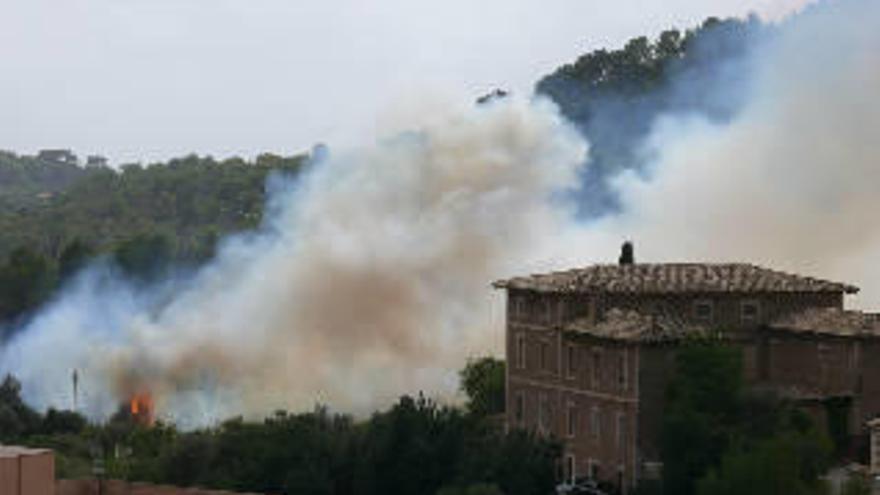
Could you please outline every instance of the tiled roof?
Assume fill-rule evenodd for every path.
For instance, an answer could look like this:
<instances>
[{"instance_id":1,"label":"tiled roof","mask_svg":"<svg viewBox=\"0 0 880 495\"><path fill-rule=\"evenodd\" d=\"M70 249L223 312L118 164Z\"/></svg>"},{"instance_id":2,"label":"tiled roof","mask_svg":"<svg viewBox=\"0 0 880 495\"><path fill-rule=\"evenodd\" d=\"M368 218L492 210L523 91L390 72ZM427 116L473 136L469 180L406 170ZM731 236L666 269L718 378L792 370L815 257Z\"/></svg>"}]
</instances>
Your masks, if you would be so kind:
<instances>
[{"instance_id":1,"label":"tiled roof","mask_svg":"<svg viewBox=\"0 0 880 495\"><path fill-rule=\"evenodd\" d=\"M584 268L520 277L497 281L492 285L497 288L532 290L542 292L600 292L623 293L695 293L718 292L753 293L764 292L835 292L856 293L859 289L854 286L765 268L750 264L740 263L715 264L711 263L665 263L661 264L633 264L627 265L611 264L595 265Z\"/></svg>"},{"instance_id":2,"label":"tiled roof","mask_svg":"<svg viewBox=\"0 0 880 495\"><path fill-rule=\"evenodd\" d=\"M679 341L683 339L708 335L708 330L704 327L690 323L668 316L649 316L630 310L625 310L614 308L605 313L604 317L601 321L594 323L586 319L576 320L565 325L564 330L606 339L653 343Z\"/></svg>"},{"instance_id":3,"label":"tiled roof","mask_svg":"<svg viewBox=\"0 0 880 495\"><path fill-rule=\"evenodd\" d=\"M835 308L812 308L783 318L771 323L770 327L779 330L809 334L818 334L851 337L880 337L880 314L846 310Z\"/></svg>"}]
</instances>

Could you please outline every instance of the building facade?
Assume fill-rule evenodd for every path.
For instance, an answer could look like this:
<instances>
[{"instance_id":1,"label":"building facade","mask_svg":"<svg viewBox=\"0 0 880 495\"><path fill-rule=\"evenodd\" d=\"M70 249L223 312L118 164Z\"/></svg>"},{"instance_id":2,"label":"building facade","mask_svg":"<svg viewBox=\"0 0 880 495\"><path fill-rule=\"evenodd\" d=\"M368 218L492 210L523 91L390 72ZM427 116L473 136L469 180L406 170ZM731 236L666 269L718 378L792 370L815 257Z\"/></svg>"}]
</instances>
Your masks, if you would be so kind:
<instances>
[{"instance_id":1,"label":"building facade","mask_svg":"<svg viewBox=\"0 0 880 495\"><path fill-rule=\"evenodd\" d=\"M880 320L876 315L844 310L844 297L859 290L854 286L781 272L747 264L637 264L629 262L496 281L495 287L507 290L506 349L508 366L506 419L508 428L524 428L555 436L564 442L563 468L566 478L587 477L615 484L626 494L641 480L660 476L659 438L667 383L674 369L676 343L695 336L721 336L743 347L745 381L751 385L770 389L805 406L822 422L829 402L843 408L847 431L858 434L868 420L880 414Z\"/></svg>"}]
</instances>

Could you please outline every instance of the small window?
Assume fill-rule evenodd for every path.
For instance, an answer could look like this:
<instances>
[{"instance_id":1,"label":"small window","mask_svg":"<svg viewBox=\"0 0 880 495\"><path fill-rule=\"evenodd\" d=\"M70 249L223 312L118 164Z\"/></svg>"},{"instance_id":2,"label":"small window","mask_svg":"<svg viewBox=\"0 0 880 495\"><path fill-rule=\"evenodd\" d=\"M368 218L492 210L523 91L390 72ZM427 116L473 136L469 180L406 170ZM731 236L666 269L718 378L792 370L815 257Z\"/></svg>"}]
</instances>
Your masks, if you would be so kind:
<instances>
[{"instance_id":1,"label":"small window","mask_svg":"<svg viewBox=\"0 0 880 495\"><path fill-rule=\"evenodd\" d=\"M525 399L524 392L520 391L516 393L515 414L515 420L517 425L522 426L525 422Z\"/></svg>"},{"instance_id":2,"label":"small window","mask_svg":"<svg viewBox=\"0 0 880 495\"><path fill-rule=\"evenodd\" d=\"M619 452L625 453L626 441L626 417L624 413L618 413L617 418L617 447Z\"/></svg>"},{"instance_id":3,"label":"small window","mask_svg":"<svg viewBox=\"0 0 880 495\"><path fill-rule=\"evenodd\" d=\"M524 335L520 333L521 334L517 334L516 341L516 345L517 367L521 369L526 369L526 346L525 339Z\"/></svg>"},{"instance_id":4,"label":"small window","mask_svg":"<svg viewBox=\"0 0 880 495\"><path fill-rule=\"evenodd\" d=\"M591 421L591 431L593 438L598 440L600 436L601 422L601 414L600 410L598 406L594 406L592 410Z\"/></svg>"},{"instance_id":5,"label":"small window","mask_svg":"<svg viewBox=\"0 0 880 495\"><path fill-rule=\"evenodd\" d=\"M542 341L540 345L540 366L541 370L545 370L545 371L549 369L549 356L550 346L546 341Z\"/></svg>"},{"instance_id":6,"label":"small window","mask_svg":"<svg viewBox=\"0 0 880 495\"><path fill-rule=\"evenodd\" d=\"M618 358L618 383L620 391L626 391L628 388L628 370L627 355L627 351L625 348L620 351Z\"/></svg>"},{"instance_id":7,"label":"small window","mask_svg":"<svg viewBox=\"0 0 880 495\"><path fill-rule=\"evenodd\" d=\"M753 322L758 322L760 314L760 310L759 305L757 301L743 301L741 304L741 321L746 323Z\"/></svg>"},{"instance_id":8,"label":"small window","mask_svg":"<svg viewBox=\"0 0 880 495\"><path fill-rule=\"evenodd\" d=\"M514 320L518 320L522 318L524 309L522 299L523 298L519 296L515 296L511 295L509 299L509 314L512 316Z\"/></svg>"},{"instance_id":9,"label":"small window","mask_svg":"<svg viewBox=\"0 0 880 495\"><path fill-rule=\"evenodd\" d=\"M538 426L541 431L546 431L549 429L551 412L550 407L550 401L549 401L546 393L541 392L539 397Z\"/></svg>"},{"instance_id":10,"label":"small window","mask_svg":"<svg viewBox=\"0 0 880 495\"><path fill-rule=\"evenodd\" d=\"M567 374L568 378L575 378L577 371L577 348L573 345L567 345Z\"/></svg>"},{"instance_id":11,"label":"small window","mask_svg":"<svg viewBox=\"0 0 880 495\"><path fill-rule=\"evenodd\" d=\"M599 479L599 463L591 458L588 463L588 475L589 479L594 480L594 481Z\"/></svg>"},{"instance_id":12,"label":"small window","mask_svg":"<svg viewBox=\"0 0 880 495\"><path fill-rule=\"evenodd\" d=\"M696 320L704 322L709 322L713 321L714 317L714 307L711 301L697 301L694 305L694 315Z\"/></svg>"},{"instance_id":13,"label":"small window","mask_svg":"<svg viewBox=\"0 0 880 495\"><path fill-rule=\"evenodd\" d=\"M555 314L556 306L553 300L548 298L544 302L544 321L551 323L555 321Z\"/></svg>"},{"instance_id":14,"label":"small window","mask_svg":"<svg viewBox=\"0 0 880 495\"><path fill-rule=\"evenodd\" d=\"M568 482L573 483L576 478L575 458L573 454L569 454L566 456L565 469L565 477Z\"/></svg>"},{"instance_id":15,"label":"small window","mask_svg":"<svg viewBox=\"0 0 880 495\"><path fill-rule=\"evenodd\" d=\"M568 437L573 438L576 436L577 414L577 410L575 405L573 402L569 402L567 409L567 433Z\"/></svg>"},{"instance_id":16,"label":"small window","mask_svg":"<svg viewBox=\"0 0 880 495\"><path fill-rule=\"evenodd\" d=\"M601 382L601 350L593 350L592 361L592 388L599 391Z\"/></svg>"}]
</instances>

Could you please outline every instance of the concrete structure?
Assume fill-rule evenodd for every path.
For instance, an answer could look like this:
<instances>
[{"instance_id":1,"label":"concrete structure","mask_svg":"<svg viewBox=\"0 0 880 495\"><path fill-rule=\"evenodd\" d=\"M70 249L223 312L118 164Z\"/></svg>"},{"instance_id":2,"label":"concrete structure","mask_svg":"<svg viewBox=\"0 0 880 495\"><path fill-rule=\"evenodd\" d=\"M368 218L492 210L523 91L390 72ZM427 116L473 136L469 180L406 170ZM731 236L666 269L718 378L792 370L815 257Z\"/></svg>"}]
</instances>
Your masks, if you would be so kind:
<instances>
[{"instance_id":1,"label":"concrete structure","mask_svg":"<svg viewBox=\"0 0 880 495\"><path fill-rule=\"evenodd\" d=\"M51 450L37 449L29 449L20 447L0 446L0 495L55 495L55 474L54 455Z\"/></svg>"},{"instance_id":2,"label":"concrete structure","mask_svg":"<svg viewBox=\"0 0 880 495\"><path fill-rule=\"evenodd\" d=\"M673 370L676 342L696 336L719 335L743 347L746 381L752 386L768 388L805 406L820 422L839 421L850 435L861 434L867 421L880 414L880 319L877 315L844 310L844 296L858 291L854 286L781 272L747 264L636 264L626 255L618 265L604 265L497 281L494 286L507 291L507 425L512 428L527 428L555 435L566 444L563 463L566 476L588 476L616 484L628 492L642 479L660 475L659 437L667 382Z\"/></svg>"}]
</instances>

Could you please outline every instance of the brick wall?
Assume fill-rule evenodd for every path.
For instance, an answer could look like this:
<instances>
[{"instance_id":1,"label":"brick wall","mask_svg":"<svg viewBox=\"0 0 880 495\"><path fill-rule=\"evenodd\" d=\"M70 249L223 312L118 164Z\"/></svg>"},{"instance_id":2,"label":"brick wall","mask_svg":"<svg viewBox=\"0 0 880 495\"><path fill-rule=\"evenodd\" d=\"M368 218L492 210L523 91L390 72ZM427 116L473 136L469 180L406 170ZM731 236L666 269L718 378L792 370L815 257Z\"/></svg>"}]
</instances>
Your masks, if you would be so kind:
<instances>
[{"instance_id":1,"label":"brick wall","mask_svg":"<svg viewBox=\"0 0 880 495\"><path fill-rule=\"evenodd\" d=\"M564 333L551 325L555 317L540 316L540 312L527 317L508 319L507 346L508 366L507 426L530 429L554 436L564 441L563 467L567 465L567 457L572 456L576 476L586 476L594 472L600 479L616 482L622 475L625 487L631 487L635 476L636 456L635 446L638 418L638 350L634 345L596 339L589 336Z\"/></svg>"},{"instance_id":2,"label":"brick wall","mask_svg":"<svg viewBox=\"0 0 880 495\"><path fill-rule=\"evenodd\" d=\"M610 308L632 309L647 314L664 314L696 323L695 303L706 301L712 305L712 320L702 322L720 330L727 330L750 339L742 341L745 378L750 382L760 381L761 376L769 374L781 383L799 384L839 391L851 389L861 376L871 372L880 377L880 346L863 354L876 353L876 370L851 366L852 351L847 340L817 347L816 341L784 343L771 350L753 339L764 323L812 307L843 307L843 295L839 293L813 294L710 294L632 295L542 294L519 290L509 290L506 344L508 371L506 423L509 427L533 429L562 439L565 444L563 467L568 464L566 457L572 455L577 476L595 472L600 479L616 482L621 471L625 489L632 487L642 463L659 460L659 439L666 387L674 366L675 346L644 346L560 331L560 326L574 319L599 321ZM880 412L880 378L872 382L866 378L864 386L876 388L875 399L865 404L865 410ZM757 305L758 311L754 318L743 317L743 305L747 303Z\"/></svg>"}]
</instances>

